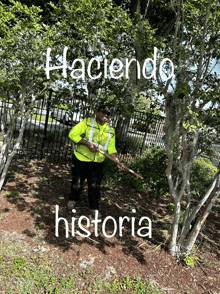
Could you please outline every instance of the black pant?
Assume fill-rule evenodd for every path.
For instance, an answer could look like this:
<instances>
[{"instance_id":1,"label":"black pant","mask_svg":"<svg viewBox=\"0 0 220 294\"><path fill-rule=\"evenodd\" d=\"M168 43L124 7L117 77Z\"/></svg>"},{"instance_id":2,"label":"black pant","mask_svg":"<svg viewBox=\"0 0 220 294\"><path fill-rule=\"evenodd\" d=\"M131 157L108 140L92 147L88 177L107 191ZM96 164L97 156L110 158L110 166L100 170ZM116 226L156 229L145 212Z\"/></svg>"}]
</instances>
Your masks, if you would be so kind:
<instances>
[{"instance_id":1,"label":"black pant","mask_svg":"<svg viewBox=\"0 0 220 294\"><path fill-rule=\"evenodd\" d=\"M103 170L104 162L100 163L94 162L87 162L78 160L75 156L73 156L72 167L72 178L71 193L69 197L69 200L79 201L80 199L80 195L83 187L83 183L87 177L88 186L88 190L89 208L92 209L99 209L100 195L100 184L103 177Z\"/></svg>"}]
</instances>

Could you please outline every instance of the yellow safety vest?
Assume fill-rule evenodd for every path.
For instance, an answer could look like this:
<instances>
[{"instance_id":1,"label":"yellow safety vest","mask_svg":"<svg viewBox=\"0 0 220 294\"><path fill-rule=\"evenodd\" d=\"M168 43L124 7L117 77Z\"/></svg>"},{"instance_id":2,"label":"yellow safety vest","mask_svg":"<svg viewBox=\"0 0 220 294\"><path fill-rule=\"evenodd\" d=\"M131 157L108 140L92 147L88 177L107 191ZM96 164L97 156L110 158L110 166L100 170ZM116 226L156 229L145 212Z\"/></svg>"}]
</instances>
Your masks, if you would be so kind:
<instances>
[{"instance_id":1,"label":"yellow safety vest","mask_svg":"<svg viewBox=\"0 0 220 294\"><path fill-rule=\"evenodd\" d=\"M69 135L70 139L73 140L76 144L83 138L88 141L92 143L100 149L110 154L117 153L115 146L115 132L113 128L107 123L103 125L99 125L94 118L88 118L90 119L85 119L80 123L74 127L71 131ZM78 144L75 151L75 155L79 160L84 161L88 161L103 162L106 158L98 152L92 152L87 146L82 144Z\"/></svg>"}]
</instances>

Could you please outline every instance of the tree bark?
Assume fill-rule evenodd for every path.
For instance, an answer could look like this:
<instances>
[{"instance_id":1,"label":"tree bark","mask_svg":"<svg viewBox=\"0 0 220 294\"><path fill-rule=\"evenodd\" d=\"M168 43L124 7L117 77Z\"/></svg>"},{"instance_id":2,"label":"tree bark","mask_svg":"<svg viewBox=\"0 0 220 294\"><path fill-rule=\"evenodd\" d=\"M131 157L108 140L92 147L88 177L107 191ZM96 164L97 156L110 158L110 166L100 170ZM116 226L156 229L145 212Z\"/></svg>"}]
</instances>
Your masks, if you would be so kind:
<instances>
[{"instance_id":1,"label":"tree bark","mask_svg":"<svg viewBox=\"0 0 220 294\"><path fill-rule=\"evenodd\" d=\"M201 215L198 219L192 230L184 247L185 254L188 255L192 252L193 246L197 238L199 233L207 218L215 202L219 196L220 195L219 180L219 175L218 177L218 187L217 191L213 193L213 194L208 201Z\"/></svg>"},{"instance_id":2,"label":"tree bark","mask_svg":"<svg viewBox=\"0 0 220 294\"><path fill-rule=\"evenodd\" d=\"M23 121L21 127L20 132L19 130L19 135L13 148L12 152L9 154L7 154L7 161L6 159L5 163L2 174L1 173L0 184L0 191L1 191L5 180L6 174L7 176L8 169L10 165L12 160L15 155L16 154L21 142L23 135L26 124L29 117L27 116Z\"/></svg>"}]
</instances>

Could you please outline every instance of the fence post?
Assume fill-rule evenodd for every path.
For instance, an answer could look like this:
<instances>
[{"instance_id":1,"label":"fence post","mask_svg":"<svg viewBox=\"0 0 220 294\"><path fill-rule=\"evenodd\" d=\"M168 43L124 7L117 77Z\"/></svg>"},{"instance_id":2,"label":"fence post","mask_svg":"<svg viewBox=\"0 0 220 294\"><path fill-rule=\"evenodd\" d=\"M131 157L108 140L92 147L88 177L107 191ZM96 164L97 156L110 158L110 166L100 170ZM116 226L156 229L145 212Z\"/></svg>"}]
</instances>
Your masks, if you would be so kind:
<instances>
[{"instance_id":1,"label":"fence post","mask_svg":"<svg viewBox=\"0 0 220 294\"><path fill-rule=\"evenodd\" d=\"M143 142L140 153L140 155L141 157L144 151L145 142L147 135L148 131L149 123L146 125L146 129L144 137Z\"/></svg>"},{"instance_id":2,"label":"fence post","mask_svg":"<svg viewBox=\"0 0 220 294\"><path fill-rule=\"evenodd\" d=\"M43 157L43 152L46 139L47 127L48 126L49 114L51 102L52 94L53 90L51 88L49 91L49 96L47 100L46 107L46 116L44 128L43 140L41 150L41 160Z\"/></svg>"}]
</instances>

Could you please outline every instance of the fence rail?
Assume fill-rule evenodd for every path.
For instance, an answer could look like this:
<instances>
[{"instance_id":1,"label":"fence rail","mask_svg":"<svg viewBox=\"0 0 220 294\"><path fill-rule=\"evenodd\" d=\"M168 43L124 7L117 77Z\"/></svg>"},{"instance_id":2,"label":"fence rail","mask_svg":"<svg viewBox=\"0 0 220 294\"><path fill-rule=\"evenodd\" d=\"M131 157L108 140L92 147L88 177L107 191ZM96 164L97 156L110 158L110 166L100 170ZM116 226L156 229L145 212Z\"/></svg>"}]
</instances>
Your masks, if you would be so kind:
<instances>
[{"instance_id":1,"label":"fence rail","mask_svg":"<svg viewBox=\"0 0 220 294\"><path fill-rule=\"evenodd\" d=\"M46 158L51 161L58 161L67 162L71 160L73 152L73 147L68 135L73 126L80 122L83 118L88 117L94 112L92 106L82 101L71 99L68 100L68 109L64 107L58 106L51 101L51 94L47 99L38 101L35 106L33 115L30 118L26 126L22 142L18 151L17 157L21 157L25 159L39 159ZM129 154L132 158L136 155L142 155L144 151L147 147L151 147L155 145L160 148L164 148L164 133L163 129L164 123L164 119L162 118L150 124L146 113L135 111L128 119L122 120L117 114L111 118L110 123L116 130L116 146L119 154ZM213 160L213 164L217 166L219 162L220 152L220 144L216 144L212 146L217 155ZM21 119L18 119L16 125L14 136L16 139L21 125ZM0 120L2 119L3 111L3 105L0 100ZM11 107L10 101L6 106Z\"/></svg>"},{"instance_id":2,"label":"fence rail","mask_svg":"<svg viewBox=\"0 0 220 294\"><path fill-rule=\"evenodd\" d=\"M91 105L82 101L71 99L68 100L68 107L57 106L51 99L51 93L48 98L37 102L34 106L34 112L28 121L24 133L23 139L19 149L17 156L28 159L43 158L47 158L52 161L67 161L71 160L73 151L71 140L67 137L72 127L78 123L84 118L90 116L94 111ZM134 112L128 119L123 120L118 116L116 115L111 118L110 123L116 130L116 137L117 147L119 154L125 154L129 153L132 157L137 154L141 155L147 146L151 146L157 143L159 147L163 147L163 130L163 120L156 122L154 126L147 123L146 124L147 118L146 114L139 112ZM17 119L14 135L16 139L21 126L21 119ZM3 104L0 100L0 120L2 119L3 113ZM9 100L7 106L8 108L13 107ZM7 121L10 122L10 116Z\"/></svg>"}]
</instances>

